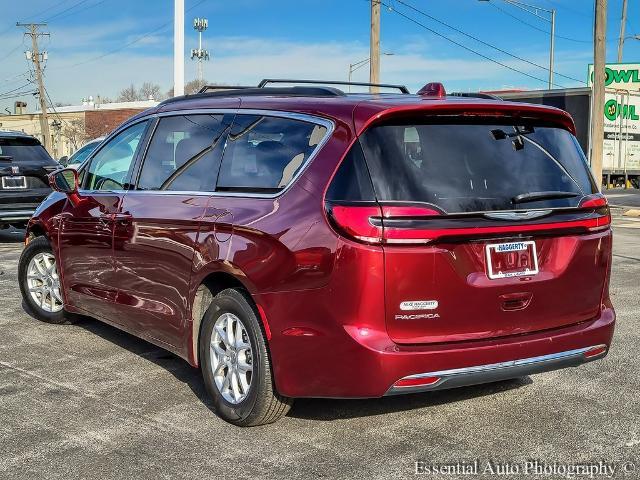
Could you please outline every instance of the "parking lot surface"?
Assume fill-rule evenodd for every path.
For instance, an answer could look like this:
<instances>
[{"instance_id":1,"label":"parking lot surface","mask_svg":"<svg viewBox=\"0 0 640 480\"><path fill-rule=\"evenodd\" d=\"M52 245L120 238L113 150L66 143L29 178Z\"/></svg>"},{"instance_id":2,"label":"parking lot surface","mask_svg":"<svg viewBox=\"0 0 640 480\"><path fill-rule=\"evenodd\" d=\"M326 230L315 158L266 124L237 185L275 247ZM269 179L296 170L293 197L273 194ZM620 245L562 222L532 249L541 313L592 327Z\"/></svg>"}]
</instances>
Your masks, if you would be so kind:
<instances>
[{"instance_id":1,"label":"parking lot surface","mask_svg":"<svg viewBox=\"0 0 640 480\"><path fill-rule=\"evenodd\" d=\"M152 345L90 318L70 326L53 326L36 321L23 311L16 279L17 262L22 246L21 233L0 230L0 478L22 479L45 478L134 478L139 479L190 478L411 478L415 473L417 460L436 465L478 461L518 466L535 459L547 465L602 461L616 468L614 478L640 478L640 273L640 219L616 218L611 295L619 317L614 342L607 358L575 369L567 369L501 383L432 393L368 400L298 400L290 414L277 424L243 430L225 423L212 414L198 371L179 358ZM557 478L561 476L529 475L519 471L508 478ZM437 474L429 478L460 478L455 474Z\"/></svg>"}]
</instances>

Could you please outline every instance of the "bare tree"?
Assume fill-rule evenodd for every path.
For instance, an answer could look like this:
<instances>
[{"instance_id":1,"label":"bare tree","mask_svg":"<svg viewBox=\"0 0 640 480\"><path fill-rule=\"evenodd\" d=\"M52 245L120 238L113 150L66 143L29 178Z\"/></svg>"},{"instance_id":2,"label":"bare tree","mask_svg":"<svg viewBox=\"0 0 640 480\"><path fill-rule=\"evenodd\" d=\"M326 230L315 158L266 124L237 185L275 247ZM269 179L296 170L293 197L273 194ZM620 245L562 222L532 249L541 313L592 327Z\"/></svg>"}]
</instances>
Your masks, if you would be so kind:
<instances>
[{"instance_id":1,"label":"bare tree","mask_svg":"<svg viewBox=\"0 0 640 480\"><path fill-rule=\"evenodd\" d=\"M73 150L78 150L88 138L85 127L85 122L81 119L77 118L69 121L64 121L63 126L61 130L61 135L68 139L73 146Z\"/></svg>"},{"instance_id":2,"label":"bare tree","mask_svg":"<svg viewBox=\"0 0 640 480\"><path fill-rule=\"evenodd\" d=\"M215 85L226 86L224 83L208 82L205 78L201 83L197 78L186 83L184 89L186 95L189 95L197 93L201 90L200 89L206 85L215 86ZM167 91L166 96L168 98L172 98L174 95L174 89L173 87Z\"/></svg>"},{"instance_id":3,"label":"bare tree","mask_svg":"<svg viewBox=\"0 0 640 480\"><path fill-rule=\"evenodd\" d=\"M130 102L138 100L139 96L137 90L132 83L130 86L120 91L120 92L117 98L117 102Z\"/></svg>"},{"instance_id":4,"label":"bare tree","mask_svg":"<svg viewBox=\"0 0 640 480\"><path fill-rule=\"evenodd\" d=\"M161 89L160 85L149 82L144 82L141 88L140 88L138 96L140 100L149 100L147 99L161 100Z\"/></svg>"}]
</instances>

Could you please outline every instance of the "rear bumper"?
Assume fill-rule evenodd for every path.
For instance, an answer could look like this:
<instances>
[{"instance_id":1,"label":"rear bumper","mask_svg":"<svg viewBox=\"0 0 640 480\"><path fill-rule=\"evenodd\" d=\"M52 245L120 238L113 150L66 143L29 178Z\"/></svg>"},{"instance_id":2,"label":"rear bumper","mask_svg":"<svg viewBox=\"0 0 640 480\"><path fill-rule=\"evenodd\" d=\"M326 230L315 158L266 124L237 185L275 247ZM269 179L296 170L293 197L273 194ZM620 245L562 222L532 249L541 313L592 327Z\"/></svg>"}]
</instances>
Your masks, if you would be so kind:
<instances>
[{"instance_id":1,"label":"rear bumper","mask_svg":"<svg viewBox=\"0 0 640 480\"><path fill-rule=\"evenodd\" d=\"M454 388L484 383L488 383L531 375L569 367L574 367L606 356L608 345L595 345L593 346L534 357L486 365L482 365L449 370L411 375L400 379L398 383L404 382L405 386L395 384L386 392L385 396ZM420 385L421 381L427 384Z\"/></svg>"},{"instance_id":2,"label":"rear bumper","mask_svg":"<svg viewBox=\"0 0 640 480\"><path fill-rule=\"evenodd\" d=\"M34 204L32 205L21 205L17 207L12 209L4 208L0 208L0 223L9 223L19 221L26 221L30 219L33 215L39 204Z\"/></svg>"},{"instance_id":3,"label":"rear bumper","mask_svg":"<svg viewBox=\"0 0 640 480\"><path fill-rule=\"evenodd\" d=\"M599 318L571 326L527 334L486 340L424 345L398 345L391 340L386 331L352 325L334 325L330 329L324 316L324 328L315 335L303 336L280 335L278 327L271 326L273 336L270 342L276 385L281 394L291 397L365 398L458 387L518 377L573 366L604 357L606 349L598 355L588 358L584 355L587 349L600 345L609 346L613 335L616 314L611 305L603 306ZM434 384L412 387L393 387L399 380L421 376L441 377Z\"/></svg>"}]
</instances>

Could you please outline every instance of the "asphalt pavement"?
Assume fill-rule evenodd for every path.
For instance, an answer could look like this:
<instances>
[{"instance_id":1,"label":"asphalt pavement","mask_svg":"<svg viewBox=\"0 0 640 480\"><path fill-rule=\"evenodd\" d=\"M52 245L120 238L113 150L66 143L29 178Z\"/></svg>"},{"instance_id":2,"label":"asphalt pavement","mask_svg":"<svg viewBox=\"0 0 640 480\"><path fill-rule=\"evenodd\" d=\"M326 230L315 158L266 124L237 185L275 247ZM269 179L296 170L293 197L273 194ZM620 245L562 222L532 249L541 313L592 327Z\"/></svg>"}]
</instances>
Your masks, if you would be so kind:
<instances>
[{"instance_id":1,"label":"asphalt pavement","mask_svg":"<svg viewBox=\"0 0 640 480\"><path fill-rule=\"evenodd\" d=\"M605 190L604 192L610 204L628 207L640 208L640 189L628 188L630 189L615 189Z\"/></svg>"},{"instance_id":2,"label":"asphalt pavement","mask_svg":"<svg viewBox=\"0 0 640 480\"><path fill-rule=\"evenodd\" d=\"M0 231L0 478L14 479L57 478L111 479L282 478L414 478L418 461L423 465L453 465L451 473L427 474L428 478L461 478L454 468L479 462L479 474L464 478L492 478L486 466L511 468L509 478L563 478L567 476L524 473L527 461L539 460L539 468L600 462L615 469L614 478L640 478L640 289L640 219L620 217L615 220L615 239L611 294L619 317L613 346L606 359L582 366L499 383L431 393L369 400L299 400L286 418L270 426L241 429L219 420L211 410L198 371L170 353L95 320L86 319L73 326L46 325L32 318L23 310L16 279L17 260L22 248L20 232ZM606 478L610 470L601 469L593 478Z\"/></svg>"}]
</instances>

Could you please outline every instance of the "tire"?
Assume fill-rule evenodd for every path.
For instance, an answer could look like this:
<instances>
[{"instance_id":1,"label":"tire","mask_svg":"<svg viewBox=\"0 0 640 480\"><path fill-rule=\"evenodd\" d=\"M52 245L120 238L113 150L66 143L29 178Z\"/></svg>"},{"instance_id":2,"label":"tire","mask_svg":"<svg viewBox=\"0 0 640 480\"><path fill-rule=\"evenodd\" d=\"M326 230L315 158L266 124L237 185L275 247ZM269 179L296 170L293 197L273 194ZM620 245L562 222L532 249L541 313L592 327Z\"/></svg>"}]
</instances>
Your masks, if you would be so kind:
<instances>
[{"instance_id":1,"label":"tire","mask_svg":"<svg viewBox=\"0 0 640 480\"><path fill-rule=\"evenodd\" d=\"M57 262L48 240L45 236L41 236L32 240L23 251L19 260L18 273L19 285L23 299L34 317L45 322L55 324L65 324L73 322L73 317L64 311L62 300L60 280L57 271ZM32 261L47 259L49 268L44 267L45 263L38 262L42 270L37 271L50 272L45 275L37 274L40 278L35 280L36 285L28 283L34 276L31 271ZM44 286L45 288L36 293L36 297L44 298L44 302L38 302L30 289ZM54 292L57 286L57 293Z\"/></svg>"},{"instance_id":2,"label":"tire","mask_svg":"<svg viewBox=\"0 0 640 480\"><path fill-rule=\"evenodd\" d=\"M201 369L206 389L213 402L215 411L223 420L238 426L255 426L273 423L285 415L291 407L292 400L278 394L275 388L268 349L262 325L256 314L250 297L245 292L234 289L226 289L217 294L212 301L203 318L199 342L199 349ZM221 334L221 330L231 322L231 330L236 340L232 344L226 335ZM248 373L248 365L252 369Z\"/></svg>"}]
</instances>

